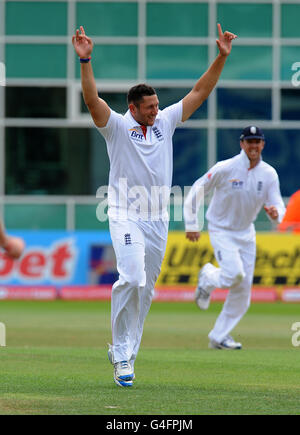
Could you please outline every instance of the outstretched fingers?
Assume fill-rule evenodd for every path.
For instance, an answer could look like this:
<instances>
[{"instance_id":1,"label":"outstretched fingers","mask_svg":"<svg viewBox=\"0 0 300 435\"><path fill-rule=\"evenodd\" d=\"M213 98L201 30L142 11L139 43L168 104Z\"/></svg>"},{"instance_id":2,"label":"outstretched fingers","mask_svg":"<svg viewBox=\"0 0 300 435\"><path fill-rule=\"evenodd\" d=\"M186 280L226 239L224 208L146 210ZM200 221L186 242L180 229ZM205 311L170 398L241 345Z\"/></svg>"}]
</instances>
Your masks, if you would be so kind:
<instances>
[{"instance_id":1,"label":"outstretched fingers","mask_svg":"<svg viewBox=\"0 0 300 435\"><path fill-rule=\"evenodd\" d=\"M84 30L82 26L80 26L80 32L79 29L76 29L75 35L75 39L78 41L82 39L82 37L86 36L85 35Z\"/></svg>"},{"instance_id":2,"label":"outstretched fingers","mask_svg":"<svg viewBox=\"0 0 300 435\"><path fill-rule=\"evenodd\" d=\"M218 33L220 39L223 35L223 33L222 28L220 23L217 23Z\"/></svg>"},{"instance_id":3,"label":"outstretched fingers","mask_svg":"<svg viewBox=\"0 0 300 435\"><path fill-rule=\"evenodd\" d=\"M79 31L77 28L75 34L72 38L73 43L75 41L79 41L80 38L78 37L80 37L79 32Z\"/></svg>"}]
</instances>

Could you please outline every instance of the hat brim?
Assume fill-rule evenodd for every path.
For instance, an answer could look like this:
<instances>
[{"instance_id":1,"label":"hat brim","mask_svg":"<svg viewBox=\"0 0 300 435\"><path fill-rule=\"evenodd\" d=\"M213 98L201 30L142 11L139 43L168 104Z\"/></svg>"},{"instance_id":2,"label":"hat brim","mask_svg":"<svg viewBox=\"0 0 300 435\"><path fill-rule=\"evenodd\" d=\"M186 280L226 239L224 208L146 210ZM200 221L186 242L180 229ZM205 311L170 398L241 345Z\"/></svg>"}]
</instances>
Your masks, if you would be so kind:
<instances>
[{"instance_id":1,"label":"hat brim","mask_svg":"<svg viewBox=\"0 0 300 435\"><path fill-rule=\"evenodd\" d=\"M251 136L246 136L242 138L241 139L241 140L250 139L260 139L265 140L265 137L263 136L249 135Z\"/></svg>"}]
</instances>

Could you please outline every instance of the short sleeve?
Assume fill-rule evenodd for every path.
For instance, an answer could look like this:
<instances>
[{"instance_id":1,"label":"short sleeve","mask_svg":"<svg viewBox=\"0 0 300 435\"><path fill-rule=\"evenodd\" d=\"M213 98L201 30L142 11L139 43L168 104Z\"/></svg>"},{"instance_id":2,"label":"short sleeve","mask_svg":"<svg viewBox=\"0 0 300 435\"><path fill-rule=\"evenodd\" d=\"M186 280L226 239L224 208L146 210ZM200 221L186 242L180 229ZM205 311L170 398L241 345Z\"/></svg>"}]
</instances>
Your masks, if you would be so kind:
<instances>
[{"instance_id":1,"label":"short sleeve","mask_svg":"<svg viewBox=\"0 0 300 435\"><path fill-rule=\"evenodd\" d=\"M111 111L110 116L107 123L105 127L99 128L101 127L97 127L98 130L105 139L108 143L109 142L113 141L114 137L117 133L123 122L123 116L112 110Z\"/></svg>"}]
</instances>

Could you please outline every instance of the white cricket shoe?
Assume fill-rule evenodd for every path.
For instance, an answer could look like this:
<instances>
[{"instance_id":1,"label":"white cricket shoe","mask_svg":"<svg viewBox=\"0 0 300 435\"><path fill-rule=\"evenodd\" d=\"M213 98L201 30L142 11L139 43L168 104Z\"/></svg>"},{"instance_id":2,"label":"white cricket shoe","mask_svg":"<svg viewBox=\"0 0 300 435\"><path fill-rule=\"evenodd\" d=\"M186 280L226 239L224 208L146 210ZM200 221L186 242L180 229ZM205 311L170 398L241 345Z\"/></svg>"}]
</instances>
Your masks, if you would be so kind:
<instances>
[{"instance_id":1,"label":"white cricket shoe","mask_svg":"<svg viewBox=\"0 0 300 435\"><path fill-rule=\"evenodd\" d=\"M236 341L229 335L224 338L224 340L220 343L218 343L218 342L214 340L210 340L209 347L213 349L217 349L234 350L238 350L242 349L242 344L238 342L234 342Z\"/></svg>"},{"instance_id":2,"label":"white cricket shoe","mask_svg":"<svg viewBox=\"0 0 300 435\"><path fill-rule=\"evenodd\" d=\"M206 310L209 308L210 302L210 293L209 293L202 288L198 286L196 289L195 294L195 301L197 306L202 310Z\"/></svg>"},{"instance_id":3,"label":"white cricket shoe","mask_svg":"<svg viewBox=\"0 0 300 435\"><path fill-rule=\"evenodd\" d=\"M199 273L198 278L198 283L197 287L195 291L195 300L196 304L200 309L201 310L207 310L209 306L210 302L210 296L213 289L209 290L205 290L202 286L204 285L202 283L201 285L202 278L204 271L209 274L214 273L216 268L212 265L212 264L208 263L204 266L203 266Z\"/></svg>"},{"instance_id":4,"label":"white cricket shoe","mask_svg":"<svg viewBox=\"0 0 300 435\"><path fill-rule=\"evenodd\" d=\"M201 280L202 274L205 268L207 268L211 265L207 264L200 270L198 277L198 283L197 287L195 291L195 296L194 294L195 301L198 307L203 310L207 310L210 304L210 298L211 292L208 291L201 287Z\"/></svg>"},{"instance_id":5,"label":"white cricket shoe","mask_svg":"<svg viewBox=\"0 0 300 435\"><path fill-rule=\"evenodd\" d=\"M129 387L133 386L133 382L134 374L131 366L129 362L130 361L122 361L114 364L114 380L117 385L123 387Z\"/></svg>"},{"instance_id":6,"label":"white cricket shoe","mask_svg":"<svg viewBox=\"0 0 300 435\"><path fill-rule=\"evenodd\" d=\"M114 364L114 380L117 385L122 386L131 386L134 384L131 382L135 379L135 375L133 369L129 361L124 361L117 363L114 362L113 346L112 345L108 343L108 353L107 351L109 361L113 366ZM130 377L131 375L129 382L122 378L122 376L128 377L126 376L128 376L127 372L123 373L125 369L126 364L131 368L130 373ZM121 377L121 379L118 378Z\"/></svg>"}]
</instances>

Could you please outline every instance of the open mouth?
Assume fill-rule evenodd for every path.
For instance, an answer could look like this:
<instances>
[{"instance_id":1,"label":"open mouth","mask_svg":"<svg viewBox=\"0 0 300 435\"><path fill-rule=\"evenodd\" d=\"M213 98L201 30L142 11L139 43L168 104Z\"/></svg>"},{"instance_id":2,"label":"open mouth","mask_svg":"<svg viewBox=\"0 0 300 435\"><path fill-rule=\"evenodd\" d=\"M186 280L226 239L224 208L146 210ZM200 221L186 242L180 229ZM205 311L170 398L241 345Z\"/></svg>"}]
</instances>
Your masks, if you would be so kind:
<instances>
[{"instance_id":1,"label":"open mouth","mask_svg":"<svg viewBox=\"0 0 300 435\"><path fill-rule=\"evenodd\" d=\"M256 157L259 153L257 149L252 149L248 151L249 156L254 157Z\"/></svg>"}]
</instances>

